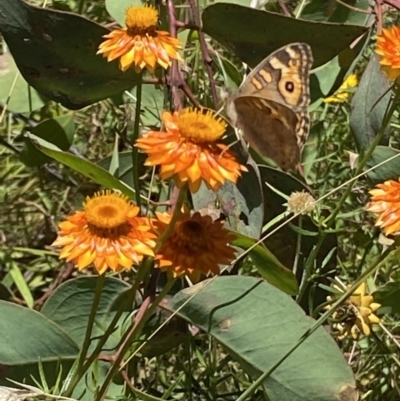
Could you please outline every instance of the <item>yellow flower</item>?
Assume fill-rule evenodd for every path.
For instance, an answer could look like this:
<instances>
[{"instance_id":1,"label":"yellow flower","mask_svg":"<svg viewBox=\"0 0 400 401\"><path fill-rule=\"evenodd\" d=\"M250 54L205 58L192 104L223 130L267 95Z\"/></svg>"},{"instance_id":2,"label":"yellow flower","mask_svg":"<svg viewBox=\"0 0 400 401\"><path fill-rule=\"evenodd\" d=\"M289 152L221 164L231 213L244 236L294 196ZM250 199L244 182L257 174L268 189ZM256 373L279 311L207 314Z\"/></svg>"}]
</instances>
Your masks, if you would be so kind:
<instances>
[{"instance_id":1,"label":"yellow flower","mask_svg":"<svg viewBox=\"0 0 400 401\"><path fill-rule=\"evenodd\" d=\"M204 179L207 187L215 191L227 180L236 182L242 171L248 171L245 167L239 164L227 146L219 142L226 129L226 124L209 111L195 110L189 108L179 112L171 113L164 111L163 116L163 121L166 131L150 131L144 134L142 138L138 139L135 145L141 149L149 155L145 163L148 166L161 165L160 175L162 179L174 178L177 186L181 187L184 183L188 183L190 190L196 192Z\"/></svg>"},{"instance_id":2,"label":"yellow flower","mask_svg":"<svg viewBox=\"0 0 400 401\"><path fill-rule=\"evenodd\" d=\"M356 75L357 74L350 74L343 83L340 87L333 95L329 97L324 99L325 104L326 103L342 103L346 101L349 97L350 93L349 89L352 88L356 87L358 84L358 79Z\"/></svg>"},{"instance_id":3,"label":"yellow flower","mask_svg":"<svg viewBox=\"0 0 400 401\"><path fill-rule=\"evenodd\" d=\"M376 188L370 191L371 196L371 201L367 207L367 211L379 214L377 219L375 225L383 229L386 235L391 235L389 234L398 235L400 232L400 182L389 180L382 184L378 184Z\"/></svg>"},{"instance_id":4,"label":"yellow flower","mask_svg":"<svg viewBox=\"0 0 400 401\"><path fill-rule=\"evenodd\" d=\"M380 61L381 69L386 72L388 79L397 79L400 75L400 28L394 25L391 28L382 30L382 34L377 37L376 47L375 52L381 56Z\"/></svg>"},{"instance_id":5,"label":"yellow flower","mask_svg":"<svg viewBox=\"0 0 400 401\"><path fill-rule=\"evenodd\" d=\"M137 73L146 67L152 74L157 64L166 69L171 65L173 59L181 60L177 50L181 47L179 40L170 36L168 32L155 30L158 20L158 11L152 6L131 6L126 11L126 28L117 29L104 36L107 40L100 44L97 54L103 54L109 62L120 57L120 70L125 71L132 65Z\"/></svg>"},{"instance_id":6,"label":"yellow flower","mask_svg":"<svg viewBox=\"0 0 400 401\"><path fill-rule=\"evenodd\" d=\"M64 258L68 261L72 261L80 271L92 263L99 274L103 274L108 268L116 272L130 269L133 264L137 264L142 260L144 255L154 256L152 248L156 245L154 240L156 236L152 233L149 221L145 218L138 217L139 208L131 204L126 196L106 190L95 194L92 198L88 197L83 205L84 210L77 212L59 224L60 230L59 234L53 245L63 247L60 254L60 258Z\"/></svg>"},{"instance_id":7,"label":"yellow flower","mask_svg":"<svg viewBox=\"0 0 400 401\"><path fill-rule=\"evenodd\" d=\"M289 197L287 204L285 204L287 207L287 211L295 214L299 213L303 215L310 214L315 208L316 201L308 192L302 191L301 192L295 191Z\"/></svg>"},{"instance_id":8,"label":"yellow flower","mask_svg":"<svg viewBox=\"0 0 400 401\"><path fill-rule=\"evenodd\" d=\"M373 324L379 324L380 320L374 313L381 305L373 302L374 300L371 295L366 294L366 285L364 281L345 302L345 303L333 313L332 318L341 321L334 324L333 327L339 334L338 339L342 339L349 335L351 335L353 339L357 340L361 334L368 336L371 332L370 326ZM328 297L328 301L333 301L332 297ZM331 305L326 308L330 309ZM346 288L350 288L349 284Z\"/></svg>"},{"instance_id":9,"label":"yellow flower","mask_svg":"<svg viewBox=\"0 0 400 401\"><path fill-rule=\"evenodd\" d=\"M189 276L192 282L197 282L202 274L206 276L213 274L215 275L220 273L219 264L227 265L235 258L235 250L228 244L235 239L235 235L224 228L222 222L213 222L209 215L201 216L198 212L191 216L185 211L176 223L173 231L161 247L156 256L156 266L164 271L167 271L169 276L174 277L185 275ZM157 213L157 220L155 224L160 234L162 234L170 222L172 216L167 213Z\"/></svg>"}]
</instances>

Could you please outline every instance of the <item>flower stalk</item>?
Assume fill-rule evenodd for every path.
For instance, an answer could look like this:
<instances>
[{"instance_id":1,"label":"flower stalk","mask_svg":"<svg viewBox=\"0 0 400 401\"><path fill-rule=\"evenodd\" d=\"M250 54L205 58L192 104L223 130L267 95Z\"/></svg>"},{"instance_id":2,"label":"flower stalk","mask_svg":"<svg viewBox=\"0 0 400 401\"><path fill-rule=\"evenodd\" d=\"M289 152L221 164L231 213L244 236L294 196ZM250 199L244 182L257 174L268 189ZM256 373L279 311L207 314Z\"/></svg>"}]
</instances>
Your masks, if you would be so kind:
<instances>
[{"instance_id":1,"label":"flower stalk","mask_svg":"<svg viewBox=\"0 0 400 401\"><path fill-rule=\"evenodd\" d=\"M169 280L161 291L147 309L140 321L136 321L131 329L124 337L121 341L121 345L112 366L104 380L104 381L94 401L102 401L105 397L109 386L113 378L119 369L122 361L126 353L130 347L136 348L135 340L139 337L146 323L156 310L158 306L170 290L175 282L175 280Z\"/></svg>"},{"instance_id":2,"label":"flower stalk","mask_svg":"<svg viewBox=\"0 0 400 401\"><path fill-rule=\"evenodd\" d=\"M79 355L76 369L73 377L67 389L64 394L65 397L70 397L72 394L76 386L87 370L88 369L84 369L84 365L90 345L91 341L91 337L92 331L101 298L103 288L105 279L105 274L102 274L97 277L96 289L95 290L94 297L89 317L84 340L81 351Z\"/></svg>"},{"instance_id":3,"label":"flower stalk","mask_svg":"<svg viewBox=\"0 0 400 401\"><path fill-rule=\"evenodd\" d=\"M139 162L138 157L139 155L137 147L133 146L132 149L132 172L135 195L136 204L140 209L141 205L141 194L139 176L138 170ZM139 81L136 87L136 98L135 113L134 130L132 143L134 144L139 137L140 131L140 115L141 111L142 89L142 80Z\"/></svg>"}]
</instances>

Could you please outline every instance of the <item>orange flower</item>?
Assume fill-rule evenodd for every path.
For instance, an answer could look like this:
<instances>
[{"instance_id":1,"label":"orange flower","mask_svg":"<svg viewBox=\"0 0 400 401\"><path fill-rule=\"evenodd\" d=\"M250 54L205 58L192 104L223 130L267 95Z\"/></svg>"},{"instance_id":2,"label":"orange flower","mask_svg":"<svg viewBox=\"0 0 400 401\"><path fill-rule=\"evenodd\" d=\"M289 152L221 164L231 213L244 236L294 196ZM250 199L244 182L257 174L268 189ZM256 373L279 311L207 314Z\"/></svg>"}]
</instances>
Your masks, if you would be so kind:
<instances>
[{"instance_id":1,"label":"orange flower","mask_svg":"<svg viewBox=\"0 0 400 401\"><path fill-rule=\"evenodd\" d=\"M99 274L103 274L108 268L116 272L130 269L134 263L137 264L142 260L144 255L154 256L152 249L155 245L155 235L150 232L151 228L148 219L137 217L140 208L131 204L126 196L106 190L95 194L92 198L88 197L84 203L84 211L79 211L59 224L61 230L53 245L63 247L60 254L60 258L64 258L68 261L72 260L77 268L81 270L93 263Z\"/></svg>"},{"instance_id":2,"label":"orange flower","mask_svg":"<svg viewBox=\"0 0 400 401\"><path fill-rule=\"evenodd\" d=\"M181 47L179 40L170 36L168 32L155 30L158 20L158 11L152 6L131 6L126 11L125 17L126 28L117 29L104 36L107 40L100 44L97 54L103 54L109 62L120 57L120 69L125 72L132 64L135 70L138 74L145 66L152 74L157 64L166 69L171 65L173 59L181 60L177 50Z\"/></svg>"},{"instance_id":3,"label":"orange flower","mask_svg":"<svg viewBox=\"0 0 400 401\"><path fill-rule=\"evenodd\" d=\"M381 227L387 236L391 234L396 235L400 234L400 182L389 180L382 184L378 184L376 189L371 190L370 193L372 195L370 203L367 208L368 211L380 214L379 215L375 225Z\"/></svg>"},{"instance_id":4,"label":"orange flower","mask_svg":"<svg viewBox=\"0 0 400 401\"><path fill-rule=\"evenodd\" d=\"M161 179L167 179L174 177L177 186L181 187L183 183L188 183L190 190L196 192L204 179L207 187L215 191L227 180L236 182L242 171L248 171L245 167L239 164L227 146L217 141L225 134L226 125L220 118L216 118L211 111L195 110L189 108L179 112L171 113L164 111L163 116L163 121L166 131L150 131L144 134L142 138L138 139L135 145L150 155L144 163L149 166L161 165Z\"/></svg>"},{"instance_id":5,"label":"orange flower","mask_svg":"<svg viewBox=\"0 0 400 401\"><path fill-rule=\"evenodd\" d=\"M206 276L220 273L219 264L229 264L235 257L235 251L228 243L235 239L235 235L224 228L222 222L213 222L210 216L201 216L198 212L190 217L189 213L185 212L176 223L173 231L164 243L158 252L155 258L157 267L168 272L169 276L176 277L183 275L188 275L193 282L197 282L202 274ZM171 221L171 215L167 213L157 213L158 220L155 224L161 235Z\"/></svg>"},{"instance_id":6,"label":"orange flower","mask_svg":"<svg viewBox=\"0 0 400 401\"><path fill-rule=\"evenodd\" d=\"M400 28L394 25L391 28L382 30L382 34L377 36L376 50L375 48L376 53L381 56L380 62L382 71L385 71L389 79L397 79L400 75Z\"/></svg>"}]
</instances>

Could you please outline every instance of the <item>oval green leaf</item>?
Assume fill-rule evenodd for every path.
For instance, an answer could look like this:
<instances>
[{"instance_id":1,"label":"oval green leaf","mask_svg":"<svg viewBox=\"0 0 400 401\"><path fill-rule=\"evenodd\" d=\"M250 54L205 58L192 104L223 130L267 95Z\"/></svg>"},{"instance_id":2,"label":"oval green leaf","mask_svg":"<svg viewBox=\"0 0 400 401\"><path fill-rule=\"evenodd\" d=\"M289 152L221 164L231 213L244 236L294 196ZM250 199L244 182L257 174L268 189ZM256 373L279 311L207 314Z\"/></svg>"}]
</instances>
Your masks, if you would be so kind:
<instances>
[{"instance_id":1,"label":"oval green leaf","mask_svg":"<svg viewBox=\"0 0 400 401\"><path fill-rule=\"evenodd\" d=\"M76 358L79 352L79 348L72 338L53 322L37 312L27 308L4 301L0 301L0 330L2 339L0 342L0 364L5 365L20 365L36 363L40 360L45 362ZM27 341L27 332L29 335L29 341Z\"/></svg>"},{"instance_id":2,"label":"oval green leaf","mask_svg":"<svg viewBox=\"0 0 400 401\"><path fill-rule=\"evenodd\" d=\"M204 32L228 47L244 62L253 67L275 50L289 43L296 42L304 42L309 44L313 50L314 60L314 67L324 64L348 47L353 41L366 32L367 28L362 26L321 23L296 19L279 14L228 3L217 3L206 8L202 15Z\"/></svg>"},{"instance_id":3,"label":"oval green leaf","mask_svg":"<svg viewBox=\"0 0 400 401\"><path fill-rule=\"evenodd\" d=\"M41 311L43 315L54 322L66 332L77 344L81 346L84 340L89 317L91 310L97 283L99 279L98 275L90 277L82 277L68 281L59 286L53 294L48 298ZM104 333L99 324L103 323L103 328L107 326L105 320L109 315L112 306L121 293L129 288L128 284L116 278L106 278L104 284L99 304L96 315L96 321L98 323L94 325L91 338L96 337Z\"/></svg>"},{"instance_id":4,"label":"oval green leaf","mask_svg":"<svg viewBox=\"0 0 400 401\"><path fill-rule=\"evenodd\" d=\"M18 68L25 79L29 84L49 98L58 102L70 109L78 109L117 94L135 85L140 77L131 69L123 73L118 66L118 61L108 62L100 55L96 55L99 44L103 41L102 37L110 31L98 24L76 14L35 7L28 4L21 0L0 0L0 31L11 50Z\"/></svg>"},{"instance_id":5,"label":"oval green leaf","mask_svg":"<svg viewBox=\"0 0 400 401\"><path fill-rule=\"evenodd\" d=\"M380 66L377 55L373 55L369 62L367 67L364 72L352 101L351 105L350 126L360 149L367 149L375 139L376 135L380 131L382 124L391 96L390 85L386 76L387 75L380 70ZM390 132L389 124L386 128L380 144L385 145L388 143Z\"/></svg>"},{"instance_id":6,"label":"oval green leaf","mask_svg":"<svg viewBox=\"0 0 400 401\"><path fill-rule=\"evenodd\" d=\"M377 146L374 150L370 160L368 161L367 166L369 169L382 163L379 167L377 167L368 173L368 177L375 183L381 183L387 180L398 180L400 173L400 153L398 150L385 146Z\"/></svg>"},{"instance_id":7,"label":"oval green leaf","mask_svg":"<svg viewBox=\"0 0 400 401\"><path fill-rule=\"evenodd\" d=\"M269 284L252 277L238 276L221 276L201 283L178 293L168 305L174 311L179 310L179 315L191 323L199 327L211 335L221 344L241 363L244 370L256 378L273 367L304 335L315 321L306 316L300 307L288 296ZM288 400L293 401L311 400L316 401L338 401L344 388L356 388L352 372L336 343L323 328L319 328L300 345L263 383L269 400L274 401Z\"/></svg>"}]
</instances>

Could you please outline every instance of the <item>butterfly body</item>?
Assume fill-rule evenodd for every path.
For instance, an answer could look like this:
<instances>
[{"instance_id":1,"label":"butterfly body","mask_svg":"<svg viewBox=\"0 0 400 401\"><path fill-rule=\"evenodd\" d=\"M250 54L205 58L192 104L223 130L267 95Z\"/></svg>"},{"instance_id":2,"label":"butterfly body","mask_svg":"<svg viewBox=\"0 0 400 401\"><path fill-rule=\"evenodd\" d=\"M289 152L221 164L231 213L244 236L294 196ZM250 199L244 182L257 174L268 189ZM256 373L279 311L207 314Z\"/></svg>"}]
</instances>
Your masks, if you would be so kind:
<instances>
[{"instance_id":1,"label":"butterfly body","mask_svg":"<svg viewBox=\"0 0 400 401\"><path fill-rule=\"evenodd\" d=\"M227 112L233 123L242 130L245 138L257 152L272 159L284 170L293 170L300 161L300 154L308 133L309 121L307 109L310 101L309 86L309 75L313 60L311 50L307 44L299 43L294 43L277 50L261 62L247 77L237 92L228 103Z\"/></svg>"}]
</instances>

